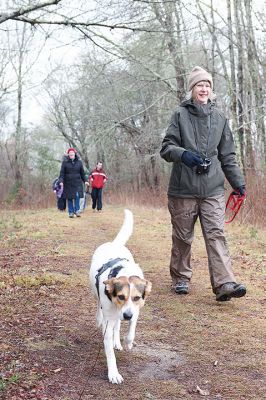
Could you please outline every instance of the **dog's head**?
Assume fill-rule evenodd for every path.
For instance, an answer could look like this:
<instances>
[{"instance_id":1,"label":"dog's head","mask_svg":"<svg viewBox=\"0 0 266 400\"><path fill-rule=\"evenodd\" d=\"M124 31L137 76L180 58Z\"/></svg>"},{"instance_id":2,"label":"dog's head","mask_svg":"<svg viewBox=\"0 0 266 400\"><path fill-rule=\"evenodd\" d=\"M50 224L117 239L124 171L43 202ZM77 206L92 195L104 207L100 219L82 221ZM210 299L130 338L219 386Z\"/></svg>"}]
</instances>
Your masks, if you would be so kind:
<instances>
[{"instance_id":1,"label":"dog's head","mask_svg":"<svg viewBox=\"0 0 266 400\"><path fill-rule=\"evenodd\" d=\"M117 278L112 278L104 281L106 294L119 311L121 320L130 320L134 317L137 318L140 308L143 307L146 298L151 291L152 286L152 282L142 279L137 276L131 276L129 277L121 276Z\"/></svg>"}]
</instances>

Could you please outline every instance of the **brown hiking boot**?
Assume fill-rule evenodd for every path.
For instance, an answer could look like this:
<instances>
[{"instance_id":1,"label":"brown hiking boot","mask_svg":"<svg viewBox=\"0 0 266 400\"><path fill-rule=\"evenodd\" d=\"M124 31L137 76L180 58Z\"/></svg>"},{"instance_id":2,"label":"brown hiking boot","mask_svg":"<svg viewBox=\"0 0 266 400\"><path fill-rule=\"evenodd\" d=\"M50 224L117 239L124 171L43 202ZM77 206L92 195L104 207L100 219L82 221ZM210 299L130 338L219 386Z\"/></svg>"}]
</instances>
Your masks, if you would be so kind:
<instances>
[{"instance_id":1,"label":"brown hiking boot","mask_svg":"<svg viewBox=\"0 0 266 400\"><path fill-rule=\"evenodd\" d=\"M216 300L219 301L229 301L232 297L239 298L245 296L246 292L246 287L242 284L238 284L234 282L229 282L222 285L218 288L216 290Z\"/></svg>"}]
</instances>

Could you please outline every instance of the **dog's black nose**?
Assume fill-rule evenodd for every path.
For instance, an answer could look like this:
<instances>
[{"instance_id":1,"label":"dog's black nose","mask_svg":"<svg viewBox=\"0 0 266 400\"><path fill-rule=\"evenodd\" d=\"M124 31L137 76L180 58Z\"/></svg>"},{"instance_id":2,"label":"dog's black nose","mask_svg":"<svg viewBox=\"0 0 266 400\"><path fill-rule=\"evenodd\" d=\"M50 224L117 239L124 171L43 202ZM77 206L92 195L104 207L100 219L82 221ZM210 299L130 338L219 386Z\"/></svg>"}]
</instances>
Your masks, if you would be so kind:
<instances>
[{"instance_id":1,"label":"dog's black nose","mask_svg":"<svg viewBox=\"0 0 266 400\"><path fill-rule=\"evenodd\" d=\"M128 311L129 312L124 312L123 314L123 318L126 320L131 320L132 316L133 316L132 312Z\"/></svg>"}]
</instances>

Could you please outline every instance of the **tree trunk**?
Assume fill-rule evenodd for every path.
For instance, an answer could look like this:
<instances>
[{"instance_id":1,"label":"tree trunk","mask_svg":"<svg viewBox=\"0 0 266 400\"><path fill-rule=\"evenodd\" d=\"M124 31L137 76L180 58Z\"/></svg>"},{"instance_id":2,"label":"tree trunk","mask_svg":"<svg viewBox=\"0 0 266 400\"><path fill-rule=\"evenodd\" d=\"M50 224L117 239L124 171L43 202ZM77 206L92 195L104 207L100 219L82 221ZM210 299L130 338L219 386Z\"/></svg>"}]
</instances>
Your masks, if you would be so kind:
<instances>
[{"instance_id":1,"label":"tree trunk","mask_svg":"<svg viewBox=\"0 0 266 400\"><path fill-rule=\"evenodd\" d=\"M229 47L230 67L231 71L230 76L231 77L228 83L229 92L230 100L230 107L232 118L232 125L233 131L236 130L237 126L237 91L236 80L235 71L236 73L235 58L234 52L233 37L232 17L231 10L231 0L227 0L227 15L228 29Z\"/></svg>"},{"instance_id":2,"label":"tree trunk","mask_svg":"<svg viewBox=\"0 0 266 400\"><path fill-rule=\"evenodd\" d=\"M260 75L257 55L258 53L256 47L254 31L252 20L252 15L251 4L250 0L245 0L244 2L245 6L247 25L245 32L247 40L248 71L250 75L250 81L251 85L250 89L252 92L252 97L254 100L254 109L252 106L252 110L251 120L254 124L256 130L254 140L254 151L256 152L254 160L259 160L263 158L264 163L266 159L266 138L264 112L263 89L262 84L263 80ZM250 106L253 105L251 102Z\"/></svg>"},{"instance_id":3,"label":"tree trunk","mask_svg":"<svg viewBox=\"0 0 266 400\"><path fill-rule=\"evenodd\" d=\"M240 147L240 156L243 169L245 175L246 173L245 145L245 132L244 109L245 101L244 78L244 73L243 69L244 65L243 42L243 37L242 33L240 16L239 15L240 11L240 7L239 0L234 0L234 7L236 26L236 35L238 46L238 55L237 72L238 94L237 102L238 124L238 135Z\"/></svg>"},{"instance_id":4,"label":"tree trunk","mask_svg":"<svg viewBox=\"0 0 266 400\"><path fill-rule=\"evenodd\" d=\"M166 32L167 45L169 52L171 56L176 78L176 87L177 99L180 103L184 98L186 91L185 78L185 71L183 58L182 53L182 43L180 35L181 27L180 25L181 23L178 12L181 9L179 0L174 2L170 2L166 0L162 0L161 4L158 2L152 4L153 10L157 19L163 28ZM175 8L179 6L179 10Z\"/></svg>"}]
</instances>

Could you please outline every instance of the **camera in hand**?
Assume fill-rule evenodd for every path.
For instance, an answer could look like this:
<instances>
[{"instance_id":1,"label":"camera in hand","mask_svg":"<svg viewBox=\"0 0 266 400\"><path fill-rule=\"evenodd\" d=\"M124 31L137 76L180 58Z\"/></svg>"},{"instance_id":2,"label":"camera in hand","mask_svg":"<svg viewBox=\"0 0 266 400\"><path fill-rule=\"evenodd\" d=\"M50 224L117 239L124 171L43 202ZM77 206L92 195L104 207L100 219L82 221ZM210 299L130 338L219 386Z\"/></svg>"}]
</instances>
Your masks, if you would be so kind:
<instances>
[{"instance_id":1,"label":"camera in hand","mask_svg":"<svg viewBox=\"0 0 266 400\"><path fill-rule=\"evenodd\" d=\"M196 173L200 175L205 174L207 174L209 171L211 164L211 159L209 158L204 158L202 163L201 164L197 166L196 171Z\"/></svg>"}]
</instances>

